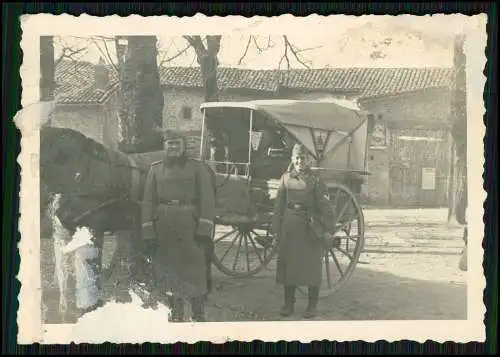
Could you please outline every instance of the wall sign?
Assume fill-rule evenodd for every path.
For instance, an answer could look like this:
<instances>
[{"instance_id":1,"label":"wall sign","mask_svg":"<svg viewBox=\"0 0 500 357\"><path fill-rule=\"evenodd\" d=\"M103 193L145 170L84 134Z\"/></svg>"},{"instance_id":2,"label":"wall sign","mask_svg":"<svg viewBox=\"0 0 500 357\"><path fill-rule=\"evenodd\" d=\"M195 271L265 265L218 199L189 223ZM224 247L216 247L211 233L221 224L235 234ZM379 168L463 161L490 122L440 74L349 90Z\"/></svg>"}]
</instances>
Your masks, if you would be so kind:
<instances>
[{"instance_id":1,"label":"wall sign","mask_svg":"<svg viewBox=\"0 0 500 357\"><path fill-rule=\"evenodd\" d=\"M421 185L423 190L435 190L436 170L435 168L422 168L422 183Z\"/></svg>"},{"instance_id":2,"label":"wall sign","mask_svg":"<svg viewBox=\"0 0 500 357\"><path fill-rule=\"evenodd\" d=\"M383 148L387 147L387 130L385 121L379 118L374 121L373 131L372 129L372 131L369 138L369 146L372 147L379 148Z\"/></svg>"}]
</instances>

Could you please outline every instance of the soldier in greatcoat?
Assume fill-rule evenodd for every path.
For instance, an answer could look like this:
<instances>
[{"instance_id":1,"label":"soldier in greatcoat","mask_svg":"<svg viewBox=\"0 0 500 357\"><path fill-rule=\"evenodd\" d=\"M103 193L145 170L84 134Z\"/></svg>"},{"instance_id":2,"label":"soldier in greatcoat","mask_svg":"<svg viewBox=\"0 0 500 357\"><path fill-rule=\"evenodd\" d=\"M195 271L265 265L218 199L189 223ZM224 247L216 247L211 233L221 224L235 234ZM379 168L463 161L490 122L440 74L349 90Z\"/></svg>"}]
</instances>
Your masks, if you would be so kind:
<instances>
[{"instance_id":1,"label":"soldier in greatcoat","mask_svg":"<svg viewBox=\"0 0 500 357\"><path fill-rule=\"evenodd\" d=\"M292 154L292 160L289 170L282 175L281 182L276 198L272 223L272 229L278 240L278 256L276 276L276 282L284 287L284 305L279 313L283 316L289 316L294 312L295 294L296 286L308 286L308 304L303 316L305 318L315 318L322 276L322 268L324 252L324 238L331 238L328 232L332 230L331 224L333 215L327 196L327 188L320 178L312 172L306 160L306 150L302 145L298 144L293 147Z\"/></svg>"},{"instance_id":2,"label":"soldier in greatcoat","mask_svg":"<svg viewBox=\"0 0 500 357\"><path fill-rule=\"evenodd\" d=\"M145 244L146 253L152 257L154 278L157 296L164 296L172 311L172 321L183 321L184 304L190 303L192 308L192 319L196 321L204 321L204 300L208 292L206 251L204 246L213 239L215 204L213 183L208 167L201 162L188 158L186 151L186 139L178 133L168 131L165 136L165 158L161 161L152 164L146 179L142 209L142 238Z\"/></svg>"}]
</instances>

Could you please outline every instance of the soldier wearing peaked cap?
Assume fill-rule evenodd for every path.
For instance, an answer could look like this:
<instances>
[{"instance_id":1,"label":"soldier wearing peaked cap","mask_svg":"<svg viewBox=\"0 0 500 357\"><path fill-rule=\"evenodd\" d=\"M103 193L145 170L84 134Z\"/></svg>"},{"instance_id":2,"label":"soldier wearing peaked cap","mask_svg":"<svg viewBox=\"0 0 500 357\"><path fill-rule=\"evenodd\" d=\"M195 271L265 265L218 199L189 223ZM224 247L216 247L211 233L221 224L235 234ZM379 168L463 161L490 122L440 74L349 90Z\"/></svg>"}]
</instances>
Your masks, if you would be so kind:
<instances>
[{"instance_id":1,"label":"soldier wearing peaked cap","mask_svg":"<svg viewBox=\"0 0 500 357\"><path fill-rule=\"evenodd\" d=\"M297 286L308 286L308 292L309 296L307 308L304 314L304 318L313 318L316 314L316 309L319 297L319 289L322 277L322 260L324 253L323 239L329 237L327 232L331 231L332 214L331 207L326 197L327 188L320 178L312 172L306 160L307 152L302 145L297 144L293 148L290 169L283 174L275 202L272 224L273 231L279 242L279 249L276 276L276 282L284 287L284 298L285 302L280 312L281 316L289 316L294 312L295 292Z\"/></svg>"},{"instance_id":2,"label":"soldier wearing peaked cap","mask_svg":"<svg viewBox=\"0 0 500 357\"><path fill-rule=\"evenodd\" d=\"M186 152L187 140L182 134L170 131L164 133L165 158L151 166L146 179L142 207L142 238L147 252L152 258L156 282L157 295L163 296L171 308L173 321L184 321L184 303L190 303L192 308L192 319L196 321L204 321L204 300L209 289L207 275L206 244L212 242L214 226L215 203L213 183L208 167L202 163L188 158Z\"/></svg>"}]
</instances>

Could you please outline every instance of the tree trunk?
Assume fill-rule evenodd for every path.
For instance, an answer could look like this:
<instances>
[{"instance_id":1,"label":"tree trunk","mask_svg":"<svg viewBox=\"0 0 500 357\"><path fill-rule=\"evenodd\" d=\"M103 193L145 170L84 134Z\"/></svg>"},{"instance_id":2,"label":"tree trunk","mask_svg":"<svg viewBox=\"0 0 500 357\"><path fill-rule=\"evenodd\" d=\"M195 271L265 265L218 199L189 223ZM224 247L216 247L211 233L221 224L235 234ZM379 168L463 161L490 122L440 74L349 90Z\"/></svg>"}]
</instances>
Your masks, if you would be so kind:
<instances>
[{"instance_id":1,"label":"tree trunk","mask_svg":"<svg viewBox=\"0 0 500 357\"><path fill-rule=\"evenodd\" d=\"M161 88L157 60L156 36L128 36L126 45L117 44L117 51L120 75L120 95L121 103L119 114L121 123L122 139L119 145L121 151L131 153L154 151L163 149L161 135L156 129L162 128L164 98Z\"/></svg>"},{"instance_id":2,"label":"tree trunk","mask_svg":"<svg viewBox=\"0 0 500 357\"><path fill-rule=\"evenodd\" d=\"M217 80L218 57L218 53L220 49L220 44L221 36L206 36L206 47L203 43L200 36L185 36L185 38L194 49L197 56L197 61L200 67L204 88L205 102L211 102L219 100L219 92ZM215 120L207 121L206 125L214 140L214 157L216 161L225 161L225 155L224 138L220 129L219 122L215 117Z\"/></svg>"},{"instance_id":3,"label":"tree trunk","mask_svg":"<svg viewBox=\"0 0 500 357\"><path fill-rule=\"evenodd\" d=\"M40 36L40 80L39 84L40 96L40 101L45 102L50 102L54 101L55 83L55 68L54 49L53 36ZM45 217L45 211L51 197L46 185L42 182L40 182L40 212L42 221ZM50 126L50 115L48 120L45 124Z\"/></svg>"},{"instance_id":4,"label":"tree trunk","mask_svg":"<svg viewBox=\"0 0 500 357\"><path fill-rule=\"evenodd\" d=\"M452 117L453 121L452 134L454 140L456 157L454 171L453 190L452 201L450 207L449 220L454 220L458 218L457 216L464 217L467 204L467 179L466 175L467 161L467 117L466 94L466 71L465 73L466 59L463 49L464 41L464 36L458 36L455 39L454 50L455 85L452 102Z\"/></svg>"},{"instance_id":5,"label":"tree trunk","mask_svg":"<svg viewBox=\"0 0 500 357\"><path fill-rule=\"evenodd\" d=\"M54 101L55 81L55 69L53 36L40 36L40 79L39 83L40 97L40 101ZM40 203L40 238L45 239L52 237L53 234L52 223L46 212L51 199L52 198L47 186L42 180L39 181ZM44 314L45 306L48 306L46 292L42 291L41 301L42 323L46 323ZM48 262L44 260L45 255L41 254L40 257L40 274ZM45 125L50 125L50 123L46 121ZM39 281L43 281L42 274Z\"/></svg>"},{"instance_id":6,"label":"tree trunk","mask_svg":"<svg viewBox=\"0 0 500 357\"><path fill-rule=\"evenodd\" d=\"M54 101L55 83L55 68L54 51L53 36L40 36L40 71L41 75L40 80L40 101Z\"/></svg>"},{"instance_id":7,"label":"tree trunk","mask_svg":"<svg viewBox=\"0 0 500 357\"><path fill-rule=\"evenodd\" d=\"M455 178L456 172L455 165L456 167L456 155L455 144L452 138L451 141L451 147L449 157L449 171L448 180L449 184L448 189L448 222L452 224L453 217L455 214L455 203L456 201L454 197L455 193L456 182Z\"/></svg>"}]
</instances>

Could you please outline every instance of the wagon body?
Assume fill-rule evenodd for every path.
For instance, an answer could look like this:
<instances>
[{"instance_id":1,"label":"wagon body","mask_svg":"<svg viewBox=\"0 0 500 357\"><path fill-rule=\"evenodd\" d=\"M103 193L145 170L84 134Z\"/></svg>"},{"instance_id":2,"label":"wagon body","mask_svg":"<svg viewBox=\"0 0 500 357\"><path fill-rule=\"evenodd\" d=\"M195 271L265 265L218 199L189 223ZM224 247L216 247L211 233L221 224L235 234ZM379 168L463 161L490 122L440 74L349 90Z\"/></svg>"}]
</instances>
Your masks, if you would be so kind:
<instances>
[{"instance_id":1,"label":"wagon body","mask_svg":"<svg viewBox=\"0 0 500 357\"><path fill-rule=\"evenodd\" d=\"M243 277L254 275L269 265L276 251L276 246L269 228L274 199L281 175L287 170L290 160L291 149L295 143L301 143L307 149L313 170L317 171L329 188L335 215L332 219L338 220L337 238L341 232L346 233L345 241L354 242L354 253L346 252L350 261L346 271L342 271L336 285L324 290L329 293L338 288L348 277L358 259L364 240L363 216L359 202L359 196L366 171L367 137L371 124L371 114L361 110L350 103L337 101L260 100L241 102L211 102L202 104L203 121L200 156L214 171L216 179L216 224L220 231L215 238L216 247L215 264L224 274ZM245 253L235 252L232 263L228 266L223 261L234 246ZM338 259L325 257L325 263L338 266ZM331 247L338 249L339 237L326 249L328 255ZM246 260L246 270L239 271L236 267ZM255 251L253 263L248 256L251 249ZM354 240L352 233L353 222L356 231Z\"/></svg>"}]
</instances>

